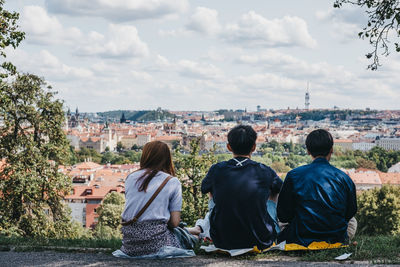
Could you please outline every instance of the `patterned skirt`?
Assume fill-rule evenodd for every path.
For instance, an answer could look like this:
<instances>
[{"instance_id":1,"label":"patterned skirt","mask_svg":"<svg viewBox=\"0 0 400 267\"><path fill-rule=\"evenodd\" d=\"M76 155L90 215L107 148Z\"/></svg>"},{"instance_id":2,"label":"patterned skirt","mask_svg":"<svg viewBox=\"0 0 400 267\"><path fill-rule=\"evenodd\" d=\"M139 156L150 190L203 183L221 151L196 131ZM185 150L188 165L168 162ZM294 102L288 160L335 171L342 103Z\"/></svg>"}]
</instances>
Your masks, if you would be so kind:
<instances>
[{"instance_id":1,"label":"patterned skirt","mask_svg":"<svg viewBox=\"0 0 400 267\"><path fill-rule=\"evenodd\" d=\"M122 226L122 231L123 237L121 251L125 253L130 256L139 256L151 254L155 253L161 248L165 246L170 246L174 247L181 248L180 244L173 232L168 229L166 221L160 220L151 220L145 221L137 222L127 226Z\"/></svg>"}]
</instances>

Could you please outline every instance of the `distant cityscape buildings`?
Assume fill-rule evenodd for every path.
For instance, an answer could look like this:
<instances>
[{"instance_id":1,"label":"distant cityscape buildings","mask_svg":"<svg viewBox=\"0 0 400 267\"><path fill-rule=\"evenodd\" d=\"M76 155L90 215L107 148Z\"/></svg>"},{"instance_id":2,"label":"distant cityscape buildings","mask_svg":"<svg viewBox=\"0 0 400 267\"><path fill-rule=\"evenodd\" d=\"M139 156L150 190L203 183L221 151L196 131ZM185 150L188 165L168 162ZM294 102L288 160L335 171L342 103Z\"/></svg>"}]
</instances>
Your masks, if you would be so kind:
<instances>
[{"instance_id":1,"label":"distant cityscape buildings","mask_svg":"<svg viewBox=\"0 0 400 267\"><path fill-rule=\"evenodd\" d=\"M341 110L337 108L328 110L286 109L277 110L265 109L258 105L255 112L243 110L193 111L169 111L172 116L164 120L154 120L145 122L131 121L127 120L126 113L122 112L112 118L93 113L79 113L77 108L74 114L68 109L65 131L72 147L77 150L84 148L93 149L100 153L107 151L116 151L119 146L126 150L144 146L147 142L158 140L166 143L172 148L180 144L184 153L189 150L190 142L195 138L200 138L200 148L204 151L216 148L216 153L228 153L226 148L228 131L238 123L249 124L259 133L255 144L259 147L266 142L276 141L281 143L288 142L304 144L307 134L316 128L323 128L329 130L334 138L334 146L344 150L357 150L368 151L377 146L387 150L400 150L400 110L377 111L365 110ZM101 165L91 162L89 157L85 162L70 166L61 166L59 171L69 175L73 182L73 189L65 199L72 212L72 217L86 227L92 228L96 225L98 218L97 209L107 194L111 192L125 193L125 176L140 167L138 163L133 164L113 165L109 164ZM376 170L358 169L345 170L356 184L358 190L363 190L388 184L400 185L400 164L390 167L388 174Z\"/></svg>"}]
</instances>

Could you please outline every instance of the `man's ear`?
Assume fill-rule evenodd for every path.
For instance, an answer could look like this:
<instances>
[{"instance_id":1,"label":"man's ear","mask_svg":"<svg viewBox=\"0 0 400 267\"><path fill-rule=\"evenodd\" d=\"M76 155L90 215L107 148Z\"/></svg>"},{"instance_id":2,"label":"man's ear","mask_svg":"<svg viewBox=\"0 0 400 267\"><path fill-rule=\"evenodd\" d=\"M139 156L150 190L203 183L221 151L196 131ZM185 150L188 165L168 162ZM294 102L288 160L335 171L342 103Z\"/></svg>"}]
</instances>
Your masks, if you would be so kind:
<instances>
[{"instance_id":1,"label":"man's ear","mask_svg":"<svg viewBox=\"0 0 400 267\"><path fill-rule=\"evenodd\" d=\"M251 152L254 152L256 149L256 144L254 144L251 150Z\"/></svg>"},{"instance_id":2,"label":"man's ear","mask_svg":"<svg viewBox=\"0 0 400 267\"><path fill-rule=\"evenodd\" d=\"M307 148L307 154L310 155L312 154L310 152Z\"/></svg>"},{"instance_id":3,"label":"man's ear","mask_svg":"<svg viewBox=\"0 0 400 267\"><path fill-rule=\"evenodd\" d=\"M227 149L231 152L233 152L231 147L229 143L227 145Z\"/></svg>"}]
</instances>

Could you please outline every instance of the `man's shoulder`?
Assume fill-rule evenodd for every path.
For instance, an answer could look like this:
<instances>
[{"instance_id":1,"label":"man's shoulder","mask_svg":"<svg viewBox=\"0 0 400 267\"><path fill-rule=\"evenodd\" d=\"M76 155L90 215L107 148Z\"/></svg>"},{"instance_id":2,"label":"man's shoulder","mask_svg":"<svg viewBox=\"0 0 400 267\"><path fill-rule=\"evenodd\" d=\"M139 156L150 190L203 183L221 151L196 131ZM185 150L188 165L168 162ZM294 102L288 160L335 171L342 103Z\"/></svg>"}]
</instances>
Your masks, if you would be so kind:
<instances>
[{"instance_id":1,"label":"man's shoulder","mask_svg":"<svg viewBox=\"0 0 400 267\"><path fill-rule=\"evenodd\" d=\"M253 165L257 168L259 168L263 171L270 172L268 173L276 174L276 173L272 168L268 166L263 163L252 161L256 164Z\"/></svg>"},{"instance_id":2,"label":"man's shoulder","mask_svg":"<svg viewBox=\"0 0 400 267\"><path fill-rule=\"evenodd\" d=\"M311 169L311 164L305 164L307 165L303 165L295 168L291 170L287 173L287 176L296 176L300 174L303 174Z\"/></svg>"}]
</instances>

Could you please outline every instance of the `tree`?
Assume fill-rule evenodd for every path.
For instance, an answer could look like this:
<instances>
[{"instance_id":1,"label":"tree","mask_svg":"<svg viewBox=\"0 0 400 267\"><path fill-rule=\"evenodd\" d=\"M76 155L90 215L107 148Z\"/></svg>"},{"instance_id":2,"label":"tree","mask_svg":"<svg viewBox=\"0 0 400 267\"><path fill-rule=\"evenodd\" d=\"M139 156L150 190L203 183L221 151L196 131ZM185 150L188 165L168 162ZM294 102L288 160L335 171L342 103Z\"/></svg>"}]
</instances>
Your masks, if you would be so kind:
<instances>
[{"instance_id":1,"label":"tree","mask_svg":"<svg viewBox=\"0 0 400 267\"><path fill-rule=\"evenodd\" d=\"M276 172L281 173L286 173L290 171L291 170L289 166L288 165L287 167L283 161L274 161L276 162L271 162L273 163L269 166Z\"/></svg>"},{"instance_id":2,"label":"tree","mask_svg":"<svg viewBox=\"0 0 400 267\"><path fill-rule=\"evenodd\" d=\"M120 193L114 192L110 192L112 193L107 194L103 201L103 202L97 210L99 216L98 223L95 229L95 236L106 239L118 238L122 236L120 231L121 227L121 215L123 211L125 202L124 196Z\"/></svg>"},{"instance_id":3,"label":"tree","mask_svg":"<svg viewBox=\"0 0 400 267\"><path fill-rule=\"evenodd\" d=\"M56 222L68 218L68 214L62 202L64 195L69 193L71 182L70 178L58 171L58 165L67 163L69 152L69 145L62 128L64 121L63 103L59 100L54 99L55 95L42 79L34 75L28 74L16 74L11 81L7 82L3 80L0 85L0 120L3 124L0 128L0 158L6 161L0 172L0 214L0 224L7 225L18 225L26 235L41 235L42 233L57 232L57 226ZM31 228L36 220L37 227Z\"/></svg>"},{"instance_id":4,"label":"tree","mask_svg":"<svg viewBox=\"0 0 400 267\"><path fill-rule=\"evenodd\" d=\"M388 38L393 34L400 38L400 2L395 0L335 0L334 7L339 8L344 4L351 4L356 5L362 8L366 8L366 12L368 16L368 20L365 27L359 33L360 38L368 40L372 47L372 51L366 54L367 58L372 60L372 63L368 65L368 69L375 70L380 66L379 57L381 54L386 56L390 53L389 49L390 41ZM400 47L399 42L394 42L394 47L396 52L400 52Z\"/></svg>"},{"instance_id":5,"label":"tree","mask_svg":"<svg viewBox=\"0 0 400 267\"><path fill-rule=\"evenodd\" d=\"M362 158L358 158L356 159L357 167L358 168L373 169L377 169L376 163L370 160Z\"/></svg>"},{"instance_id":6,"label":"tree","mask_svg":"<svg viewBox=\"0 0 400 267\"><path fill-rule=\"evenodd\" d=\"M201 138L197 138L190 141L190 153L187 155L182 154L179 149L175 150L174 156L177 175L182 184L183 205L182 208L182 220L192 226L198 218L204 217L208 209L208 196L201 193L201 183L212 164L216 163L216 158L214 154L214 150L204 153L200 155L200 142Z\"/></svg>"},{"instance_id":7,"label":"tree","mask_svg":"<svg viewBox=\"0 0 400 267\"><path fill-rule=\"evenodd\" d=\"M122 152L125 148L122 143L123 142L117 142L117 147L116 148L117 152Z\"/></svg>"},{"instance_id":8,"label":"tree","mask_svg":"<svg viewBox=\"0 0 400 267\"><path fill-rule=\"evenodd\" d=\"M364 192L358 196L358 207L357 218L359 226L358 227L358 232L373 235L373 234L388 235L396 235L400 234L400 188L395 186L384 186L381 188L376 188Z\"/></svg>"},{"instance_id":9,"label":"tree","mask_svg":"<svg viewBox=\"0 0 400 267\"><path fill-rule=\"evenodd\" d=\"M5 0L0 0L0 57L6 58L5 48L11 46L15 49L25 37L25 33L21 31L18 31L19 27L17 24L19 18L19 14L15 12L10 12L4 9L3 7ZM2 62L1 67L7 72L0 74L0 78L4 78L8 76L8 74L15 75L16 73L16 67L12 63L8 62Z\"/></svg>"}]
</instances>

